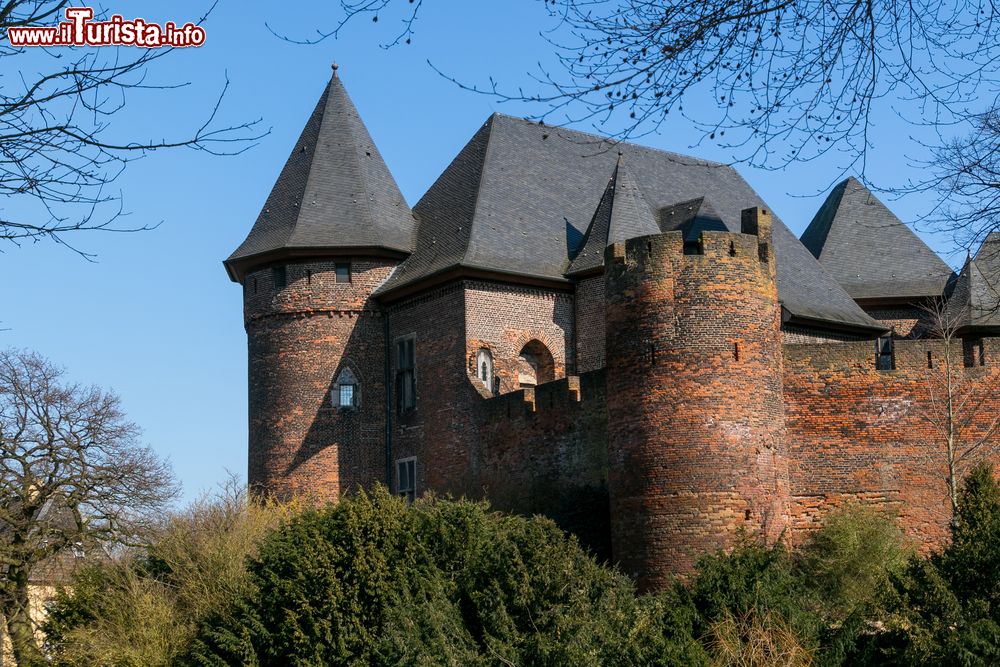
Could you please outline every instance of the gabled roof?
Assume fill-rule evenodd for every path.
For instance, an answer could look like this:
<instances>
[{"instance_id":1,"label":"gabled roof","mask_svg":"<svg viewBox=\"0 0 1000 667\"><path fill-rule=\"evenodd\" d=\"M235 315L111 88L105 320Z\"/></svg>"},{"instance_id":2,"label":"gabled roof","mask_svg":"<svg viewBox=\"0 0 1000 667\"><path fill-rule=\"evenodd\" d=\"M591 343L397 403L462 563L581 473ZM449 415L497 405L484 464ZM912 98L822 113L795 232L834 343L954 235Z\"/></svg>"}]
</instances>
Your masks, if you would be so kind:
<instances>
[{"instance_id":1,"label":"gabled roof","mask_svg":"<svg viewBox=\"0 0 1000 667\"><path fill-rule=\"evenodd\" d=\"M619 155L614 172L602 196L585 236L582 249L575 256L566 271L566 275L575 275L603 267L604 251L608 245L632 238L659 233L660 229L649 206L628 169L624 164L623 156Z\"/></svg>"},{"instance_id":2,"label":"gabled roof","mask_svg":"<svg viewBox=\"0 0 1000 667\"><path fill-rule=\"evenodd\" d=\"M482 272L564 284L573 252L595 218L595 202L606 189L620 150L629 172L650 209L654 211L702 197L711 202L715 214L731 232L739 232L742 209L765 204L732 167L569 130L549 127L498 114L492 115L413 209L421 220L413 253L376 293L390 299L459 272ZM792 315L840 327L882 330L820 266L816 260L778 219L774 219L779 299Z\"/></svg>"},{"instance_id":3,"label":"gabled roof","mask_svg":"<svg viewBox=\"0 0 1000 667\"><path fill-rule=\"evenodd\" d=\"M350 252L404 254L410 252L416 224L411 212L337 74L336 70L304 128L247 238L225 262L232 279L239 281L248 269L257 264L288 257Z\"/></svg>"},{"instance_id":4,"label":"gabled roof","mask_svg":"<svg viewBox=\"0 0 1000 667\"><path fill-rule=\"evenodd\" d=\"M964 330L980 328L1000 329L1000 233L994 232L989 234L974 258L967 258L947 303L946 318L948 323L953 323L958 330Z\"/></svg>"},{"instance_id":5,"label":"gabled roof","mask_svg":"<svg viewBox=\"0 0 1000 667\"><path fill-rule=\"evenodd\" d=\"M941 296L954 273L909 227L903 223L857 179L851 177L835 186L801 237L802 243L854 299L902 299Z\"/></svg>"}]
</instances>

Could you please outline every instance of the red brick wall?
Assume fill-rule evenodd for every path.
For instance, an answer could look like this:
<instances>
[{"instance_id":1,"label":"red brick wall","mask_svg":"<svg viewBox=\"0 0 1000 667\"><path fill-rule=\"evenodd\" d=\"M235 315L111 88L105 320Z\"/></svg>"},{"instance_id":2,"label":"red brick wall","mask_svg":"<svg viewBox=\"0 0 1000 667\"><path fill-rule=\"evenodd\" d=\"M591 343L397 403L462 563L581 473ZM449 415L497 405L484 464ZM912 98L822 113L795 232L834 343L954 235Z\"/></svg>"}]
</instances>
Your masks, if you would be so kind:
<instances>
[{"instance_id":1,"label":"red brick wall","mask_svg":"<svg viewBox=\"0 0 1000 667\"><path fill-rule=\"evenodd\" d=\"M603 370L577 377L565 378L528 390L515 392L480 402L478 411L483 419L478 438L469 443L475 450L477 491L499 509L527 514L543 513L578 536L582 544L602 558L610 556L607 478L607 419Z\"/></svg>"},{"instance_id":2,"label":"red brick wall","mask_svg":"<svg viewBox=\"0 0 1000 667\"><path fill-rule=\"evenodd\" d=\"M500 379L502 393L518 390L518 358L523 347L532 340L538 340L550 351L554 362L554 378L562 378L573 363L573 295L568 293L478 282L465 282L464 293L468 372L474 376L474 358L480 347L488 347L493 353L495 373Z\"/></svg>"},{"instance_id":3,"label":"red brick wall","mask_svg":"<svg viewBox=\"0 0 1000 667\"><path fill-rule=\"evenodd\" d=\"M703 234L704 255L683 255L681 232L632 240L609 249L606 261L608 312L607 398L609 421L609 486L614 559L646 589L660 587L671 572L687 572L701 553L730 545L741 527L777 540L786 521L788 485L781 386L780 314L775 287L769 229L764 224L761 236L712 232ZM758 242L766 245L767 263L759 260Z\"/></svg>"},{"instance_id":4,"label":"red brick wall","mask_svg":"<svg viewBox=\"0 0 1000 667\"><path fill-rule=\"evenodd\" d=\"M604 278L602 274L581 280L577 284L575 298L576 306L577 372L582 373L605 367L605 299Z\"/></svg>"},{"instance_id":5,"label":"red brick wall","mask_svg":"<svg viewBox=\"0 0 1000 667\"><path fill-rule=\"evenodd\" d=\"M416 409L400 414L393 392L393 460L417 456L418 493L431 489L459 494L470 491L473 463L470 445L476 434L476 417L472 400L481 398L468 378L465 361L465 296L462 283L455 283L389 306L390 336L393 340L410 335L415 335L416 389ZM394 358L392 364L394 383L396 363Z\"/></svg>"},{"instance_id":6,"label":"red brick wall","mask_svg":"<svg viewBox=\"0 0 1000 667\"><path fill-rule=\"evenodd\" d=\"M355 487L384 479L383 334L383 321L368 296L389 274L393 265L383 260L352 260L352 283L336 283L333 262L292 263L286 267L287 287L277 290L271 267L249 273L244 281L245 323L248 336L249 382L249 438L248 479L252 487L282 496L303 493L324 501ZM359 380L359 409L349 412L332 409L329 393L338 373L348 365Z\"/></svg>"},{"instance_id":7,"label":"red brick wall","mask_svg":"<svg viewBox=\"0 0 1000 667\"><path fill-rule=\"evenodd\" d=\"M872 341L823 345L785 345L784 384L787 436L790 452L791 524L796 541L818 524L824 511L852 500L884 506L898 515L901 527L924 551L946 540L949 512L943 432L930 422L943 418L944 379L944 346L940 340L896 341L896 371L876 371ZM986 339L986 367L956 369L958 393L975 398L962 413L971 420L969 428L959 431L960 441L972 442L981 438L1000 408L1000 340ZM982 453L996 460L1000 439L995 434ZM973 456L959 469L960 476L982 456ZM928 369L928 351L934 368ZM961 367L960 348L955 354Z\"/></svg>"}]
</instances>

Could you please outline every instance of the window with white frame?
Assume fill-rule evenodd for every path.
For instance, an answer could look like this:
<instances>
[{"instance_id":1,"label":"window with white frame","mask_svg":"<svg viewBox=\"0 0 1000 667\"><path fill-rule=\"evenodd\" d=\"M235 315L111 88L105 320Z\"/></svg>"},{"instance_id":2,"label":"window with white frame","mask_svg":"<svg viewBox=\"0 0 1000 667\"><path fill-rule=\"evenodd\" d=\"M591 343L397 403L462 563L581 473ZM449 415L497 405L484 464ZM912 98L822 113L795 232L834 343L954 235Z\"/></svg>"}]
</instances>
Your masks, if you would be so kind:
<instances>
[{"instance_id":1,"label":"window with white frame","mask_svg":"<svg viewBox=\"0 0 1000 667\"><path fill-rule=\"evenodd\" d=\"M412 502L415 498L416 494L416 457L411 457L397 460L396 465L397 473L396 480L396 484L397 495L406 498L408 502Z\"/></svg>"},{"instance_id":2,"label":"window with white frame","mask_svg":"<svg viewBox=\"0 0 1000 667\"><path fill-rule=\"evenodd\" d=\"M410 336L396 341L396 379L397 407L400 413L415 409L415 336Z\"/></svg>"},{"instance_id":3,"label":"window with white frame","mask_svg":"<svg viewBox=\"0 0 1000 667\"><path fill-rule=\"evenodd\" d=\"M477 352L476 363L476 368L477 376L487 390L493 392L493 379L494 375L492 354L490 350L486 348L482 348Z\"/></svg>"},{"instance_id":4,"label":"window with white frame","mask_svg":"<svg viewBox=\"0 0 1000 667\"><path fill-rule=\"evenodd\" d=\"M333 407L345 410L349 410L356 409L359 405L358 380L350 368L344 368L338 376L331 391L331 402Z\"/></svg>"}]
</instances>

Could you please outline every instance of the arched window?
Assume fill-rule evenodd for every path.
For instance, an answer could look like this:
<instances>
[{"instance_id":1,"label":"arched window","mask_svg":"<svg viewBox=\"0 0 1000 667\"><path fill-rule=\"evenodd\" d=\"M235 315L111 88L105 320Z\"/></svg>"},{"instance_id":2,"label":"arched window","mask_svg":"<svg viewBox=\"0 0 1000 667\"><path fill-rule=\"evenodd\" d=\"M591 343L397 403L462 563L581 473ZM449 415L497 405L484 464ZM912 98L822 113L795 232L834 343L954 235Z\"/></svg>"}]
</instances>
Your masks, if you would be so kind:
<instances>
[{"instance_id":1,"label":"arched window","mask_svg":"<svg viewBox=\"0 0 1000 667\"><path fill-rule=\"evenodd\" d=\"M356 409L359 405L359 388L357 378L349 368L344 368L338 376L331 392L331 402L333 407L346 410Z\"/></svg>"},{"instance_id":2,"label":"arched window","mask_svg":"<svg viewBox=\"0 0 1000 667\"><path fill-rule=\"evenodd\" d=\"M494 375L492 354L488 348L482 348L477 352L476 363L476 368L477 376L487 390L493 392L493 379Z\"/></svg>"},{"instance_id":3,"label":"arched window","mask_svg":"<svg viewBox=\"0 0 1000 667\"><path fill-rule=\"evenodd\" d=\"M554 361L552 355L544 344L537 340L532 340L523 347L519 355L518 367L519 375L519 382L521 387L531 387L554 380Z\"/></svg>"}]
</instances>

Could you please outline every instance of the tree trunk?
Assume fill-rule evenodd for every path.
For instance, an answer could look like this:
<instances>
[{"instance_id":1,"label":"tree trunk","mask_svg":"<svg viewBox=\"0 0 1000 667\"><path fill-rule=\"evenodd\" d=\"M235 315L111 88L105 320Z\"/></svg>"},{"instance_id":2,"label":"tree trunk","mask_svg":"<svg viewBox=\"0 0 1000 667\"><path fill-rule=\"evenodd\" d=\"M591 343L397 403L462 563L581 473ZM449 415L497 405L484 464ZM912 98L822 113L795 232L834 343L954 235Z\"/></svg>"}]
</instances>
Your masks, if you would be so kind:
<instances>
[{"instance_id":1,"label":"tree trunk","mask_svg":"<svg viewBox=\"0 0 1000 667\"><path fill-rule=\"evenodd\" d=\"M0 610L5 620L15 664L19 667L33 667L46 664L44 657L36 641L33 622L30 616L30 606L28 585L29 579L27 572L19 568L11 568L8 574L9 594L4 596Z\"/></svg>"}]
</instances>

